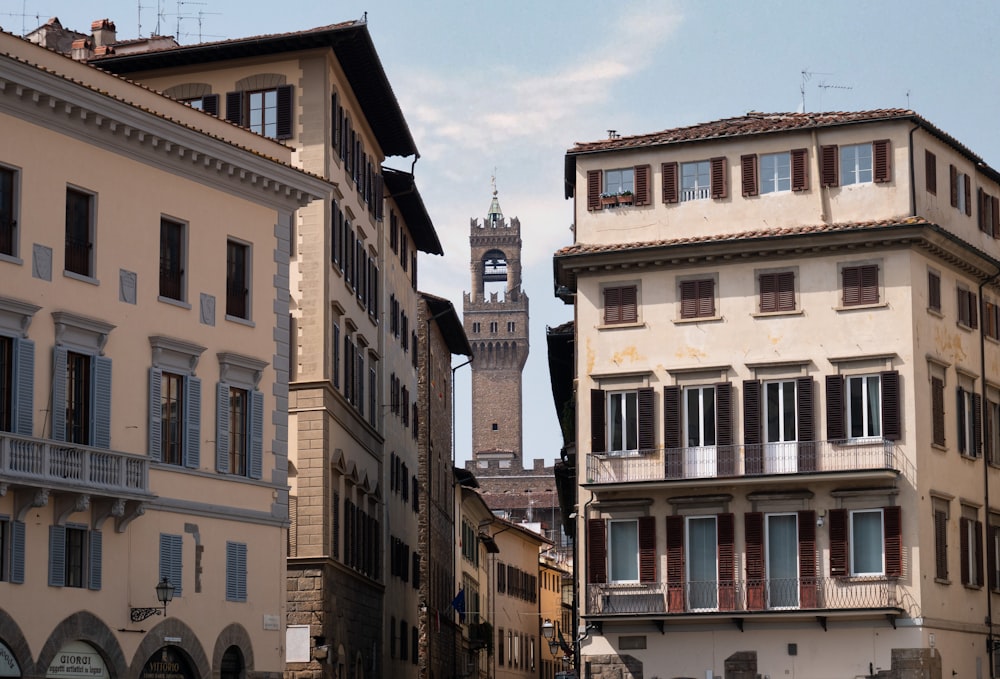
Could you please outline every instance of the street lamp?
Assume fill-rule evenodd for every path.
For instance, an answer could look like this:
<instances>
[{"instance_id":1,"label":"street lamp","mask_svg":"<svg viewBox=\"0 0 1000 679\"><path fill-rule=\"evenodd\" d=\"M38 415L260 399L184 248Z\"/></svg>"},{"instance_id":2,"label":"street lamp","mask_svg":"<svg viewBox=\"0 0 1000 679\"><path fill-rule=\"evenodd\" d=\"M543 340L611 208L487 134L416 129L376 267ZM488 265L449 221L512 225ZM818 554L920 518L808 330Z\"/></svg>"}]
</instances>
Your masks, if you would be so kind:
<instances>
[{"instance_id":1,"label":"street lamp","mask_svg":"<svg viewBox=\"0 0 1000 679\"><path fill-rule=\"evenodd\" d=\"M167 605L172 599L176 589L166 576L155 587L157 599L162 605L162 613L165 618ZM130 616L131 622L135 623L140 622L154 615L160 615L161 609L157 607L146 607L144 608L130 608Z\"/></svg>"},{"instance_id":2,"label":"street lamp","mask_svg":"<svg viewBox=\"0 0 1000 679\"><path fill-rule=\"evenodd\" d=\"M542 625L542 633L543 637L548 643L549 649L552 656L557 656L560 649L560 643L554 638L555 628L553 622L549 619L545 619Z\"/></svg>"}]
</instances>

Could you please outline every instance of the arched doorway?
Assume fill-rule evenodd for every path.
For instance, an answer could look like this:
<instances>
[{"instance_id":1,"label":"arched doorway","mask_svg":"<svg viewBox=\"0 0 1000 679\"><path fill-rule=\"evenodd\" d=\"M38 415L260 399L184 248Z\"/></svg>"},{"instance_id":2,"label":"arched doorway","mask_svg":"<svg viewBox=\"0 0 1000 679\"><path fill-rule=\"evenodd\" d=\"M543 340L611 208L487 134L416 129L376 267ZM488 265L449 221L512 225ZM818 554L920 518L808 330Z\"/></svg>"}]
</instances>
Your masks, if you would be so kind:
<instances>
[{"instance_id":1,"label":"arched doorway","mask_svg":"<svg viewBox=\"0 0 1000 679\"><path fill-rule=\"evenodd\" d=\"M235 645L227 648L223 655L220 667L220 679L245 679L245 664L242 651Z\"/></svg>"},{"instance_id":2,"label":"arched doorway","mask_svg":"<svg viewBox=\"0 0 1000 679\"><path fill-rule=\"evenodd\" d=\"M182 649L176 646L168 645L157 649L145 663L138 679L196 679L197 677L190 659Z\"/></svg>"}]
</instances>

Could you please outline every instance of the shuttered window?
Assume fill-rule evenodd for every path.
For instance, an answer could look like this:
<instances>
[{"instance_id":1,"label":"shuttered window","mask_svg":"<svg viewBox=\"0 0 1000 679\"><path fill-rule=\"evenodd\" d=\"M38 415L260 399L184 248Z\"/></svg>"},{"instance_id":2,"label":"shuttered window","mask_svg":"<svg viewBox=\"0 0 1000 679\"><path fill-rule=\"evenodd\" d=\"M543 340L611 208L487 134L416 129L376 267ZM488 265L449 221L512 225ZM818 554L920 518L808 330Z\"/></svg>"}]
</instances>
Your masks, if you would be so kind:
<instances>
[{"instance_id":1,"label":"shuttered window","mask_svg":"<svg viewBox=\"0 0 1000 679\"><path fill-rule=\"evenodd\" d=\"M827 439L833 441L852 439L881 437L886 440L898 440L901 436L901 410L899 376L898 371L885 371L876 375L830 375L826 376L827 428Z\"/></svg>"},{"instance_id":2,"label":"shuttered window","mask_svg":"<svg viewBox=\"0 0 1000 679\"><path fill-rule=\"evenodd\" d=\"M159 580L167 579L174 587L174 597L182 597L183 589L182 567L183 541L181 535L161 533L159 537Z\"/></svg>"},{"instance_id":3,"label":"shuttered window","mask_svg":"<svg viewBox=\"0 0 1000 679\"><path fill-rule=\"evenodd\" d=\"M24 436L33 436L34 361L35 347L33 341L18 337L9 337L0 335L0 431L8 431Z\"/></svg>"},{"instance_id":4,"label":"shuttered window","mask_svg":"<svg viewBox=\"0 0 1000 679\"><path fill-rule=\"evenodd\" d=\"M599 170L591 170L587 172L587 210L597 210L601 209L601 204L600 197L602 186L602 172Z\"/></svg>"},{"instance_id":5,"label":"shuttered window","mask_svg":"<svg viewBox=\"0 0 1000 679\"><path fill-rule=\"evenodd\" d=\"M988 527L988 539L986 551L987 558L988 587L995 592L1000 590L1000 558L997 557L1000 555L1000 526L991 523ZM993 520L997 520L994 516Z\"/></svg>"},{"instance_id":6,"label":"shuttered window","mask_svg":"<svg viewBox=\"0 0 1000 679\"><path fill-rule=\"evenodd\" d=\"M747 197L758 195L758 175L757 156L753 154L741 156L741 176L742 196Z\"/></svg>"},{"instance_id":7,"label":"shuttered window","mask_svg":"<svg viewBox=\"0 0 1000 679\"><path fill-rule=\"evenodd\" d=\"M792 191L805 191L809 189L808 153L807 149L794 149L790 152L791 160L791 187Z\"/></svg>"},{"instance_id":8,"label":"shuttered window","mask_svg":"<svg viewBox=\"0 0 1000 679\"><path fill-rule=\"evenodd\" d=\"M766 594L764 544L764 515L759 512L749 512L744 515L744 529L746 560L747 594L747 609L752 610L760 610L766 607Z\"/></svg>"},{"instance_id":9,"label":"shuttered window","mask_svg":"<svg viewBox=\"0 0 1000 679\"><path fill-rule=\"evenodd\" d=\"M201 380L191 375L179 375L166 372L154 366L149 372L149 455L152 460L194 468L200 467Z\"/></svg>"},{"instance_id":10,"label":"shuttered window","mask_svg":"<svg viewBox=\"0 0 1000 679\"><path fill-rule=\"evenodd\" d=\"M634 167L635 186L634 193L634 202L636 206L648 205L651 201L651 169L649 165L643 165Z\"/></svg>"},{"instance_id":11,"label":"shuttered window","mask_svg":"<svg viewBox=\"0 0 1000 679\"><path fill-rule=\"evenodd\" d=\"M262 479L263 435L264 413L263 392L244 389L220 381L217 385L216 414L216 470L222 473L244 475L254 479Z\"/></svg>"},{"instance_id":12,"label":"shuttered window","mask_svg":"<svg viewBox=\"0 0 1000 679\"><path fill-rule=\"evenodd\" d=\"M842 279L842 306L852 306L872 304L876 304L880 301L879 268L876 264L856 266L844 266L841 271Z\"/></svg>"},{"instance_id":13,"label":"shuttered window","mask_svg":"<svg viewBox=\"0 0 1000 679\"><path fill-rule=\"evenodd\" d=\"M608 325L637 322L637 285L627 285L627 286L604 287L604 324Z\"/></svg>"},{"instance_id":14,"label":"shuttered window","mask_svg":"<svg viewBox=\"0 0 1000 679\"><path fill-rule=\"evenodd\" d=\"M686 592L685 579L686 575L685 554L685 537L684 533L685 517L673 515L666 517L667 584L668 600L668 612L675 612L686 610Z\"/></svg>"},{"instance_id":15,"label":"shuttered window","mask_svg":"<svg viewBox=\"0 0 1000 679\"><path fill-rule=\"evenodd\" d=\"M789 272L765 273L759 274L760 303L760 313L795 311L794 272Z\"/></svg>"},{"instance_id":16,"label":"shuttered window","mask_svg":"<svg viewBox=\"0 0 1000 679\"><path fill-rule=\"evenodd\" d=\"M656 551L655 528L655 517L648 516L638 518L639 575L640 582L651 583L657 581L656 574Z\"/></svg>"},{"instance_id":17,"label":"shuttered window","mask_svg":"<svg viewBox=\"0 0 1000 679\"><path fill-rule=\"evenodd\" d=\"M247 544L238 542L226 541L225 583L226 601L247 602Z\"/></svg>"},{"instance_id":18,"label":"shuttered window","mask_svg":"<svg viewBox=\"0 0 1000 679\"><path fill-rule=\"evenodd\" d=\"M816 547L816 516L815 511L809 510L798 511L797 533L798 543L799 585L799 607L805 609L816 608L818 604L818 587L819 583L817 577L819 572L818 555Z\"/></svg>"},{"instance_id":19,"label":"shuttered window","mask_svg":"<svg viewBox=\"0 0 1000 679\"><path fill-rule=\"evenodd\" d=\"M714 199L723 199L728 197L728 183L727 162L725 157L717 157L710 160L711 168L711 197Z\"/></svg>"},{"instance_id":20,"label":"shuttered window","mask_svg":"<svg viewBox=\"0 0 1000 679\"><path fill-rule=\"evenodd\" d=\"M970 517L961 517L960 522L960 542L961 580L962 584L971 587L980 587L984 584L983 579L983 523Z\"/></svg>"},{"instance_id":21,"label":"shuttered window","mask_svg":"<svg viewBox=\"0 0 1000 679\"><path fill-rule=\"evenodd\" d=\"M603 425L606 421L607 433L606 444L591 452L603 452L618 453L651 450L654 446L653 389L649 387L631 390L605 392L597 390L593 403L607 403L606 420L593 423L595 436L603 429Z\"/></svg>"},{"instance_id":22,"label":"shuttered window","mask_svg":"<svg viewBox=\"0 0 1000 679\"><path fill-rule=\"evenodd\" d=\"M944 392L944 381L938 377L931 377L931 384L932 430L932 443L942 446L945 446Z\"/></svg>"},{"instance_id":23,"label":"shuttered window","mask_svg":"<svg viewBox=\"0 0 1000 679\"><path fill-rule=\"evenodd\" d=\"M947 528L948 514L945 508L935 506L933 516L934 528L935 578L940 581L948 581L947 539Z\"/></svg>"},{"instance_id":24,"label":"shuttered window","mask_svg":"<svg viewBox=\"0 0 1000 679\"><path fill-rule=\"evenodd\" d=\"M714 279L705 279L680 281L681 312L679 316L683 319L707 317L712 317L716 316L715 304Z\"/></svg>"},{"instance_id":25,"label":"shuttered window","mask_svg":"<svg viewBox=\"0 0 1000 679\"><path fill-rule=\"evenodd\" d=\"M839 185L839 150L837 145L826 145L821 147L820 154L820 165L821 183L822 187L835 187Z\"/></svg>"},{"instance_id":26,"label":"shuttered window","mask_svg":"<svg viewBox=\"0 0 1000 679\"><path fill-rule=\"evenodd\" d=\"M932 271L928 271L928 308L937 312L941 312L941 282L940 275L936 272Z\"/></svg>"},{"instance_id":27,"label":"shuttered window","mask_svg":"<svg viewBox=\"0 0 1000 679\"><path fill-rule=\"evenodd\" d=\"M902 576L901 509L896 506L860 510L832 509L828 514L830 541L830 577L840 577L866 575L883 575L894 578Z\"/></svg>"},{"instance_id":28,"label":"shuttered window","mask_svg":"<svg viewBox=\"0 0 1000 679\"><path fill-rule=\"evenodd\" d=\"M93 590L100 590L102 585L102 532L94 530L88 530L86 526L71 524L55 525L49 527L49 565L48 582L49 586L87 588Z\"/></svg>"},{"instance_id":29,"label":"shuttered window","mask_svg":"<svg viewBox=\"0 0 1000 679\"><path fill-rule=\"evenodd\" d=\"M65 347L57 346L54 350L53 394L53 413L64 413L64 416L54 417L52 423L52 436L54 440L72 442L104 448L110 448L111 392L112 385L111 376L112 361L108 357L96 355L92 356L68 351Z\"/></svg>"},{"instance_id":30,"label":"shuttered window","mask_svg":"<svg viewBox=\"0 0 1000 679\"><path fill-rule=\"evenodd\" d=\"M678 163L673 162L671 163L663 163L661 167L662 181L662 201L666 204L679 203L678 172Z\"/></svg>"},{"instance_id":31,"label":"shuttered window","mask_svg":"<svg viewBox=\"0 0 1000 679\"><path fill-rule=\"evenodd\" d=\"M933 195L937 194L937 181L936 158L935 154L928 150L925 150L925 187L927 192Z\"/></svg>"},{"instance_id":32,"label":"shuttered window","mask_svg":"<svg viewBox=\"0 0 1000 679\"><path fill-rule=\"evenodd\" d=\"M966 327L974 329L978 327L977 302L977 295L967 288L957 287L958 322Z\"/></svg>"},{"instance_id":33,"label":"shuttered window","mask_svg":"<svg viewBox=\"0 0 1000 679\"><path fill-rule=\"evenodd\" d=\"M264 136L276 139L287 139L292 137L292 121L293 89L292 85L282 85L275 88L246 92L231 92L226 95L227 110L226 119L233 123L247 128Z\"/></svg>"},{"instance_id":34,"label":"shuttered window","mask_svg":"<svg viewBox=\"0 0 1000 679\"><path fill-rule=\"evenodd\" d=\"M982 446L981 395L960 386L957 389L957 409L958 448L960 454L976 457L982 456Z\"/></svg>"},{"instance_id":35,"label":"shuttered window","mask_svg":"<svg viewBox=\"0 0 1000 679\"><path fill-rule=\"evenodd\" d=\"M607 582L607 535L606 522L602 519L589 519L587 537L587 583L603 584ZM504 589L498 570L498 591L503 593Z\"/></svg>"}]
</instances>

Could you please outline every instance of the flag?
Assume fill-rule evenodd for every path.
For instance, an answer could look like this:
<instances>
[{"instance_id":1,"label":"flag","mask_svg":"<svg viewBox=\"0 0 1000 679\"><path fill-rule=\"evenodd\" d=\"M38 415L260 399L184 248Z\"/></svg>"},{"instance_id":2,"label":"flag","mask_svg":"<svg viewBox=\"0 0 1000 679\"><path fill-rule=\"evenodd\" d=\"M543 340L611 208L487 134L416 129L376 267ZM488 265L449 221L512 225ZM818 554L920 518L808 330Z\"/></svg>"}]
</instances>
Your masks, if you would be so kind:
<instances>
[{"instance_id":1,"label":"flag","mask_svg":"<svg viewBox=\"0 0 1000 679\"><path fill-rule=\"evenodd\" d=\"M460 589L451 603L451 607L459 614L460 621L464 623L465 615L465 600L464 589Z\"/></svg>"}]
</instances>

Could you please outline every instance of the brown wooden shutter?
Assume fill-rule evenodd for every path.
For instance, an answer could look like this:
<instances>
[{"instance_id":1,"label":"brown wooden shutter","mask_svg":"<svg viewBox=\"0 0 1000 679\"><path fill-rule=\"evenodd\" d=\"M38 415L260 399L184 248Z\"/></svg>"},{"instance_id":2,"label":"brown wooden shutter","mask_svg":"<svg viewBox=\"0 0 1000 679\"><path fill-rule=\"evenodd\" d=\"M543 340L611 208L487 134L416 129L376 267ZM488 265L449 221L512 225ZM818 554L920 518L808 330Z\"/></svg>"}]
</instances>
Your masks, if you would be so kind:
<instances>
[{"instance_id":1,"label":"brown wooden shutter","mask_svg":"<svg viewBox=\"0 0 1000 679\"><path fill-rule=\"evenodd\" d=\"M992 206L991 215L992 213L992 222L990 232L993 237L996 238L1000 237L1000 197L994 196L990 198Z\"/></svg>"},{"instance_id":2,"label":"brown wooden shutter","mask_svg":"<svg viewBox=\"0 0 1000 679\"><path fill-rule=\"evenodd\" d=\"M861 304L861 267L843 267L842 272L842 286L843 306L849 306Z\"/></svg>"},{"instance_id":3,"label":"brown wooden shutter","mask_svg":"<svg viewBox=\"0 0 1000 679\"><path fill-rule=\"evenodd\" d=\"M759 290L760 294L759 305L761 313L768 313L777 311L777 283L776 274L770 273L763 273L759 275Z\"/></svg>"},{"instance_id":4,"label":"brown wooden shutter","mask_svg":"<svg viewBox=\"0 0 1000 679\"><path fill-rule=\"evenodd\" d=\"M826 145L821 147L821 183L822 187L835 187L839 185L839 149L837 145Z\"/></svg>"},{"instance_id":5,"label":"brown wooden shutter","mask_svg":"<svg viewBox=\"0 0 1000 679\"><path fill-rule=\"evenodd\" d=\"M879 302L878 265L866 265L858 268L860 268L860 304L874 304Z\"/></svg>"},{"instance_id":6,"label":"brown wooden shutter","mask_svg":"<svg viewBox=\"0 0 1000 679\"><path fill-rule=\"evenodd\" d=\"M940 378L932 377L931 382L932 429L932 443L943 446L945 442L944 396L944 382Z\"/></svg>"},{"instance_id":7,"label":"brown wooden shutter","mask_svg":"<svg viewBox=\"0 0 1000 679\"><path fill-rule=\"evenodd\" d=\"M747 606L748 610L761 610L765 608L766 602L765 593L766 589L764 551L764 515L759 512L748 512L744 516L746 567Z\"/></svg>"},{"instance_id":8,"label":"brown wooden shutter","mask_svg":"<svg viewBox=\"0 0 1000 679\"><path fill-rule=\"evenodd\" d=\"M649 165L634 166L634 185L635 189L634 194L634 205L648 205L651 201L651 192L650 181L651 169Z\"/></svg>"},{"instance_id":9,"label":"brown wooden shutter","mask_svg":"<svg viewBox=\"0 0 1000 679\"><path fill-rule=\"evenodd\" d=\"M681 388L677 386L664 386L663 391L664 413L664 440L666 471L666 478L681 478L683 473L682 460L683 459L681 417Z\"/></svg>"},{"instance_id":10,"label":"brown wooden shutter","mask_svg":"<svg viewBox=\"0 0 1000 679\"><path fill-rule=\"evenodd\" d=\"M991 224L988 224L987 217L987 209L986 202L989 201L989 197L985 193L982 187L978 187L976 192L977 200L977 221L978 227L981 231L989 233L991 230Z\"/></svg>"},{"instance_id":11,"label":"brown wooden shutter","mask_svg":"<svg viewBox=\"0 0 1000 679\"><path fill-rule=\"evenodd\" d=\"M974 440L973 445L969 448L973 450L974 456L978 457L982 456L983 451L982 446L982 406L982 399L980 394L973 392L972 396L973 408L972 417Z\"/></svg>"},{"instance_id":12,"label":"brown wooden shutter","mask_svg":"<svg viewBox=\"0 0 1000 679\"><path fill-rule=\"evenodd\" d=\"M727 164L725 157L717 157L710 160L710 191L712 199L722 199L728 197Z\"/></svg>"},{"instance_id":13,"label":"brown wooden shutter","mask_svg":"<svg viewBox=\"0 0 1000 679\"><path fill-rule=\"evenodd\" d=\"M873 149L873 181L876 183L885 183L891 181L891 144L889 139L873 141L872 145Z\"/></svg>"},{"instance_id":14,"label":"brown wooden shutter","mask_svg":"<svg viewBox=\"0 0 1000 679\"><path fill-rule=\"evenodd\" d=\"M607 559L606 524L603 519L588 519L587 542L587 583L602 584L607 582Z\"/></svg>"},{"instance_id":15,"label":"brown wooden shutter","mask_svg":"<svg viewBox=\"0 0 1000 679\"><path fill-rule=\"evenodd\" d=\"M830 577L848 577L848 552L847 509L831 509L828 513L830 548Z\"/></svg>"},{"instance_id":16,"label":"brown wooden shutter","mask_svg":"<svg viewBox=\"0 0 1000 679\"><path fill-rule=\"evenodd\" d=\"M958 173L957 168L953 165L949 165L950 191L950 199L952 207L958 207Z\"/></svg>"},{"instance_id":17,"label":"brown wooden shutter","mask_svg":"<svg viewBox=\"0 0 1000 679\"><path fill-rule=\"evenodd\" d=\"M591 170L587 172L587 210L601 210L601 205L600 195L602 184L602 172L599 170Z\"/></svg>"},{"instance_id":18,"label":"brown wooden shutter","mask_svg":"<svg viewBox=\"0 0 1000 679\"><path fill-rule=\"evenodd\" d=\"M925 170L926 190L928 193L936 195L937 183L936 162L936 158L935 154L928 150L925 150Z\"/></svg>"},{"instance_id":19,"label":"brown wooden shutter","mask_svg":"<svg viewBox=\"0 0 1000 679\"><path fill-rule=\"evenodd\" d=\"M204 112L214 116L218 116L220 99L219 94L210 94L202 97L202 107Z\"/></svg>"},{"instance_id":20,"label":"brown wooden shutter","mask_svg":"<svg viewBox=\"0 0 1000 679\"><path fill-rule=\"evenodd\" d=\"M816 608L818 604L818 582L817 577L818 571L816 543L816 513L812 510L798 511L798 546L799 568L799 602L800 608Z\"/></svg>"},{"instance_id":21,"label":"brown wooden shutter","mask_svg":"<svg viewBox=\"0 0 1000 679\"><path fill-rule=\"evenodd\" d=\"M604 299L604 324L613 324L621 322L621 305L622 287L608 287L603 289Z\"/></svg>"},{"instance_id":22,"label":"brown wooden shutter","mask_svg":"<svg viewBox=\"0 0 1000 679\"><path fill-rule=\"evenodd\" d=\"M797 411L798 447L797 453L798 459L798 471L803 472L816 471L815 417L814 402L815 380L811 377L798 377L796 381L797 402L796 407Z\"/></svg>"},{"instance_id":23,"label":"brown wooden shutter","mask_svg":"<svg viewBox=\"0 0 1000 679\"><path fill-rule=\"evenodd\" d=\"M997 562L995 549L998 542L1000 542L1000 526L993 525L989 525L987 534L988 540L988 548L986 548L988 581L988 585L991 590L996 591L1000 586L997 575Z\"/></svg>"},{"instance_id":24,"label":"brown wooden shutter","mask_svg":"<svg viewBox=\"0 0 1000 679\"><path fill-rule=\"evenodd\" d=\"M737 466L736 461L737 449L734 443L733 420L733 395L731 382L721 382L714 385L715 390L717 449L716 473L720 476L735 476Z\"/></svg>"},{"instance_id":25,"label":"brown wooden shutter","mask_svg":"<svg viewBox=\"0 0 1000 679\"><path fill-rule=\"evenodd\" d=\"M970 585L970 551L971 547L969 543L969 527L971 520L961 516L959 523L960 529L960 576L962 585Z\"/></svg>"},{"instance_id":26,"label":"brown wooden shutter","mask_svg":"<svg viewBox=\"0 0 1000 679\"><path fill-rule=\"evenodd\" d=\"M971 182L969 174L964 174L964 186L965 208L965 212L967 216L971 216L972 212L971 197Z\"/></svg>"},{"instance_id":27,"label":"brown wooden shutter","mask_svg":"<svg viewBox=\"0 0 1000 679\"><path fill-rule=\"evenodd\" d=\"M789 271L776 274L776 310L781 311L795 311L794 279L794 272Z\"/></svg>"},{"instance_id":28,"label":"brown wooden shutter","mask_svg":"<svg viewBox=\"0 0 1000 679\"><path fill-rule=\"evenodd\" d=\"M935 547L935 567L936 579L943 580L948 580L947 547L947 515L945 511L935 510L934 515Z\"/></svg>"},{"instance_id":29,"label":"brown wooden shutter","mask_svg":"<svg viewBox=\"0 0 1000 679\"><path fill-rule=\"evenodd\" d=\"M226 94L226 120L236 125L243 126L243 91L234 91Z\"/></svg>"},{"instance_id":30,"label":"brown wooden shutter","mask_svg":"<svg viewBox=\"0 0 1000 679\"><path fill-rule=\"evenodd\" d=\"M792 191L805 191L809 189L808 154L808 149L794 149L790 152L791 170L791 185Z\"/></svg>"},{"instance_id":31,"label":"brown wooden shutter","mask_svg":"<svg viewBox=\"0 0 1000 679\"><path fill-rule=\"evenodd\" d=\"M655 448L654 431L655 427L654 404L654 389L650 387L639 388L637 393L638 409L638 445L640 450L648 451Z\"/></svg>"},{"instance_id":32,"label":"brown wooden shutter","mask_svg":"<svg viewBox=\"0 0 1000 679\"><path fill-rule=\"evenodd\" d=\"M655 532L655 517L649 516L643 516L638 519L639 574L640 582L647 583L656 582L656 555Z\"/></svg>"},{"instance_id":33,"label":"brown wooden shutter","mask_svg":"<svg viewBox=\"0 0 1000 679\"><path fill-rule=\"evenodd\" d=\"M730 513L717 514L718 573L718 609L725 611L735 609L735 556L734 515Z\"/></svg>"},{"instance_id":34,"label":"brown wooden shutter","mask_svg":"<svg viewBox=\"0 0 1000 679\"><path fill-rule=\"evenodd\" d=\"M637 321L637 286L635 285L621 287L621 302L620 321L623 323L633 323Z\"/></svg>"},{"instance_id":35,"label":"brown wooden shutter","mask_svg":"<svg viewBox=\"0 0 1000 679\"><path fill-rule=\"evenodd\" d=\"M932 309L940 311L941 307L941 295L940 276L936 273L928 270L928 307Z\"/></svg>"},{"instance_id":36,"label":"brown wooden shutter","mask_svg":"<svg viewBox=\"0 0 1000 679\"><path fill-rule=\"evenodd\" d=\"M679 612L685 610L685 582L684 517L673 515L666 517L667 584L668 600L668 612Z\"/></svg>"},{"instance_id":37,"label":"brown wooden shutter","mask_svg":"<svg viewBox=\"0 0 1000 679\"><path fill-rule=\"evenodd\" d=\"M598 389L591 389L591 452L598 453L606 452L606 424L605 419L606 415L605 396L604 390Z\"/></svg>"},{"instance_id":38,"label":"brown wooden shutter","mask_svg":"<svg viewBox=\"0 0 1000 679\"><path fill-rule=\"evenodd\" d=\"M758 195L759 189L757 174L757 154L741 155L742 185L742 195L746 197Z\"/></svg>"},{"instance_id":39,"label":"brown wooden shutter","mask_svg":"<svg viewBox=\"0 0 1000 679\"><path fill-rule=\"evenodd\" d=\"M901 516L901 508L896 506L883 507L884 525L884 547L886 576L897 578L902 576L903 566L901 533L902 529Z\"/></svg>"},{"instance_id":40,"label":"brown wooden shutter","mask_svg":"<svg viewBox=\"0 0 1000 679\"><path fill-rule=\"evenodd\" d=\"M681 306L681 318L695 318L698 314L698 285L699 281L682 281L680 284Z\"/></svg>"},{"instance_id":41,"label":"brown wooden shutter","mask_svg":"<svg viewBox=\"0 0 1000 679\"><path fill-rule=\"evenodd\" d=\"M846 431L844 391L844 378L840 375L827 375L825 379L826 391L826 401L827 441L840 441L846 439Z\"/></svg>"},{"instance_id":42,"label":"brown wooden shutter","mask_svg":"<svg viewBox=\"0 0 1000 679\"><path fill-rule=\"evenodd\" d=\"M663 163L661 166L662 184L662 201L667 204L675 203L679 202L678 175L678 165L675 161L670 163Z\"/></svg>"},{"instance_id":43,"label":"brown wooden shutter","mask_svg":"<svg viewBox=\"0 0 1000 679\"><path fill-rule=\"evenodd\" d=\"M292 126L293 92L293 85L282 85L277 88L276 132L276 139L287 139L293 137Z\"/></svg>"},{"instance_id":44,"label":"brown wooden shutter","mask_svg":"<svg viewBox=\"0 0 1000 679\"><path fill-rule=\"evenodd\" d=\"M977 569L976 585L981 587L984 583L983 572L983 523L979 521L974 522L975 551L974 556Z\"/></svg>"},{"instance_id":45,"label":"brown wooden shutter","mask_svg":"<svg viewBox=\"0 0 1000 679\"><path fill-rule=\"evenodd\" d=\"M901 397L898 371L884 371L879 374L881 379L882 407L882 437L886 440L895 441L901 439Z\"/></svg>"},{"instance_id":46,"label":"brown wooden shutter","mask_svg":"<svg viewBox=\"0 0 1000 679\"><path fill-rule=\"evenodd\" d=\"M745 380L742 385L743 397L743 418L745 457L745 475L758 475L764 473L764 460L762 440L761 382L756 380Z\"/></svg>"}]
</instances>

